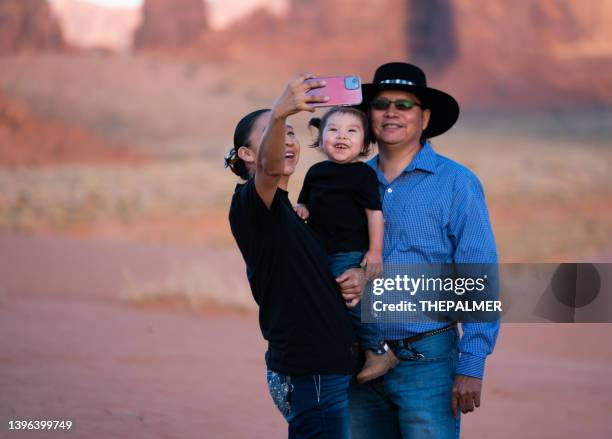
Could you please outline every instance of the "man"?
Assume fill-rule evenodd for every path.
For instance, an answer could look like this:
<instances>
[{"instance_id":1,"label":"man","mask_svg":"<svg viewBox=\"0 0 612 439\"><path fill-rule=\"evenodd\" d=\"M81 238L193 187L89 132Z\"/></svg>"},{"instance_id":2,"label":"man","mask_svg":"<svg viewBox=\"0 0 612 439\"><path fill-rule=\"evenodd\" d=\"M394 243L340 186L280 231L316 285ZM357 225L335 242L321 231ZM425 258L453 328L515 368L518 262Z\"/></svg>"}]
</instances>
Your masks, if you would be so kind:
<instances>
[{"instance_id":1,"label":"man","mask_svg":"<svg viewBox=\"0 0 612 439\"><path fill-rule=\"evenodd\" d=\"M388 63L378 68L372 83L363 85L364 103L368 108L373 134L378 144L380 154L369 161L378 176L385 220L385 230L383 260L386 265L428 264L497 263L497 252L482 188L476 176L465 167L434 152L428 139L446 132L453 126L459 116L459 107L455 99L441 91L427 87L425 73L416 66L404 63ZM462 323L462 338L458 334L456 323L424 323L379 324L382 337L402 361L385 376L361 385L352 383L349 393L352 431L354 438L436 438L459 437L460 413L469 413L479 406L486 356L492 352L499 328L499 321L491 323Z\"/></svg>"}]
</instances>

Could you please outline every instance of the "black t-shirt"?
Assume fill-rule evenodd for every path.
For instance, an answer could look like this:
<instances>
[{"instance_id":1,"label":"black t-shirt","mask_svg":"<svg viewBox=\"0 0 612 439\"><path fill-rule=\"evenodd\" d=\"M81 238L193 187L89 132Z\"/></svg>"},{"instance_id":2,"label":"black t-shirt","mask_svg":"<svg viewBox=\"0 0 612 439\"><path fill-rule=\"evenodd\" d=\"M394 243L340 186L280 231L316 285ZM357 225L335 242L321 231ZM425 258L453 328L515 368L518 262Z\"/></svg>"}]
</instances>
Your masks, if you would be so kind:
<instances>
[{"instance_id":1,"label":"black t-shirt","mask_svg":"<svg viewBox=\"0 0 612 439\"><path fill-rule=\"evenodd\" d=\"M269 369L285 375L298 375L328 373L335 374L352 374L355 370L357 358L357 344L348 313L338 287L327 265L325 251L312 232L294 212L286 191L278 188L269 210L256 191L254 178L245 184L237 186L231 202L229 218L232 231L247 266L247 275L253 295L259 306L259 321L262 332L269 345L265 360Z\"/></svg>"},{"instance_id":2,"label":"black t-shirt","mask_svg":"<svg viewBox=\"0 0 612 439\"><path fill-rule=\"evenodd\" d=\"M353 251L367 251L369 244L367 218L365 209L376 210L381 210L378 180L375 171L365 163L359 162L340 164L329 161L323 161L312 166L307 173L297 202L307 206L309 210L308 224L315 230L324 243L328 254Z\"/></svg>"}]
</instances>

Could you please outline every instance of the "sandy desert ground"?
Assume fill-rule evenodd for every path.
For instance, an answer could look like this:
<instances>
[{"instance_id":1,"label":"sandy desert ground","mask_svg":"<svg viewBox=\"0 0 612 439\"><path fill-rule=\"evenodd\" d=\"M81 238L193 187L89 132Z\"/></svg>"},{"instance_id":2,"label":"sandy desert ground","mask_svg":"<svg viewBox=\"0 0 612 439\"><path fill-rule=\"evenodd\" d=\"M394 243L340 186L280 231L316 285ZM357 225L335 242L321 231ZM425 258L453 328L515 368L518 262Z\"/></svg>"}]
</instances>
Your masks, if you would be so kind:
<instances>
[{"instance_id":1,"label":"sandy desert ground","mask_svg":"<svg viewBox=\"0 0 612 439\"><path fill-rule=\"evenodd\" d=\"M145 306L133 303L116 293L125 287L127 269L135 279L146 272L156 271L160 277L166 275L172 265L219 261L235 265L234 277L242 274L238 256L233 252L212 253L208 250L69 238L0 234L0 277L3 289L0 310L0 388L0 415L3 425L0 437L45 438L77 437L82 438L118 437L147 438L282 438L286 430L267 393L264 379L263 344L254 312L218 307L186 310L166 304ZM569 437L608 438L612 433L609 414L612 409L612 344L606 341L612 334L611 325L511 324L503 326L495 353L488 362L482 407L474 414L464 417L464 437L493 438L550 438ZM6 432L8 419L71 419L75 425L69 434L58 432Z\"/></svg>"}]
</instances>

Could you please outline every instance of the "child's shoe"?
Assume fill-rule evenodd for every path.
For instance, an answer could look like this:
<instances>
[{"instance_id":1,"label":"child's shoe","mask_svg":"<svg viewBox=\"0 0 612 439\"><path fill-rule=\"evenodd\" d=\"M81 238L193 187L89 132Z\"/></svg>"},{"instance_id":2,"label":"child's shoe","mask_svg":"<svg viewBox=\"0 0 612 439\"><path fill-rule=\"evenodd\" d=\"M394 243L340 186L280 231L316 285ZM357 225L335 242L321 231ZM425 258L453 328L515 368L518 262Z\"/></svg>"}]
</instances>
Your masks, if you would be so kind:
<instances>
[{"instance_id":1,"label":"child's shoe","mask_svg":"<svg viewBox=\"0 0 612 439\"><path fill-rule=\"evenodd\" d=\"M399 362L398 358L394 355L393 351L390 349L383 354L378 355L370 350L366 350L365 354L366 356L366 360L364 366L357 376L357 382L361 384L379 377L387 373L391 369L395 367Z\"/></svg>"}]
</instances>

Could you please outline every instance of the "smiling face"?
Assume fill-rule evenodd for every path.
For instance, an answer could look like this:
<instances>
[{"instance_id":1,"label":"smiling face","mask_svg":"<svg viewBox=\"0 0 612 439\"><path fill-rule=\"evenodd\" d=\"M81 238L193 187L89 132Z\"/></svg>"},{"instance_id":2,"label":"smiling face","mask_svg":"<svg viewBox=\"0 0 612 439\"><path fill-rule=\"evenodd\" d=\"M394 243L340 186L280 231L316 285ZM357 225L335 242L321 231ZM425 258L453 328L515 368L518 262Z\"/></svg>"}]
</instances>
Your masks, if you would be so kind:
<instances>
[{"instance_id":1,"label":"smiling face","mask_svg":"<svg viewBox=\"0 0 612 439\"><path fill-rule=\"evenodd\" d=\"M354 162L358 160L360 154L364 147L365 134L363 125L359 117L350 113L336 112L328 118L322 133L322 137L321 146L330 161L341 164Z\"/></svg>"},{"instance_id":2,"label":"smiling face","mask_svg":"<svg viewBox=\"0 0 612 439\"><path fill-rule=\"evenodd\" d=\"M269 111L259 116L253 126L248 138L248 146L242 147L240 156L245 162L250 169L254 169L257 155L257 151L269 122L271 114ZM283 173L284 176L289 176L293 174L299 160L300 149L300 145L292 126L287 123L285 134L285 163Z\"/></svg>"},{"instance_id":3,"label":"smiling face","mask_svg":"<svg viewBox=\"0 0 612 439\"><path fill-rule=\"evenodd\" d=\"M283 174L285 176L291 176L295 171L297 164L299 160L300 149L300 145L295 133L293 126L286 124L285 141L285 164Z\"/></svg>"},{"instance_id":4,"label":"smiling face","mask_svg":"<svg viewBox=\"0 0 612 439\"><path fill-rule=\"evenodd\" d=\"M414 106L408 110L398 110L395 105L391 105L385 110L378 110L374 108L370 108L370 114L372 126L372 130L381 148L397 146L417 147L423 131L427 126L430 116L430 109L423 110L420 106ZM416 102L421 103L417 96L409 92L398 90L384 90L377 94L375 99L384 98L393 101L400 99L408 99Z\"/></svg>"}]
</instances>

